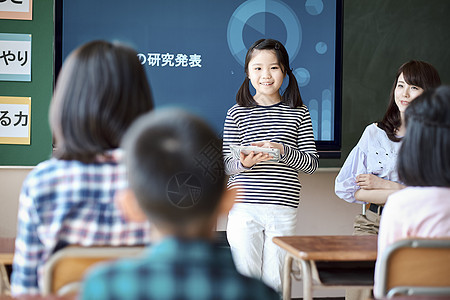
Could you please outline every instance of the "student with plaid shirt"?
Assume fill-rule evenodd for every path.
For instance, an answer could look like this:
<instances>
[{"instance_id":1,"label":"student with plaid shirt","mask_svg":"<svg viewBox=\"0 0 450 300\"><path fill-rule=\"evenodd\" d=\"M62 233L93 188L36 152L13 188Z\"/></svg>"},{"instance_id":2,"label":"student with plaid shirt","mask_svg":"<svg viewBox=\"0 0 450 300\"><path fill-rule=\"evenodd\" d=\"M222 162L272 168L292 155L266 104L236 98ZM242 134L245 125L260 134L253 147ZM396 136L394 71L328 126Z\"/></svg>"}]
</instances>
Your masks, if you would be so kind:
<instances>
[{"instance_id":1,"label":"student with plaid shirt","mask_svg":"<svg viewBox=\"0 0 450 300\"><path fill-rule=\"evenodd\" d=\"M233 262L230 249L213 244L213 229L219 216L228 212L234 201L233 191L225 191L225 178L222 154L222 143L213 131L201 120L184 112L172 109L149 114L142 117L132 126L123 143L126 154L127 167L134 172L129 173L130 190L123 191L118 196L118 202L125 215L136 221L150 219L161 239L144 253L142 257L105 264L92 270L85 279L81 294L81 299L166 299L196 299L280 299L279 294L257 279L241 275L237 270Z\"/></svg>"},{"instance_id":2,"label":"student with plaid shirt","mask_svg":"<svg viewBox=\"0 0 450 300\"><path fill-rule=\"evenodd\" d=\"M153 102L145 72L138 59L135 51L126 46L102 41L93 41L74 51L67 59L60 73L50 110L50 122L56 142L54 157L38 165L25 180L21 191L18 218L18 225L12 276L12 294L38 294L41 283L43 265L54 252L68 244L77 244L85 246L100 245L141 245L150 242L149 224L128 222L122 218L120 212L114 205L114 197L117 190L127 186L125 167L119 162L122 151L118 149L123 134L137 117L153 109Z\"/></svg>"}]
</instances>

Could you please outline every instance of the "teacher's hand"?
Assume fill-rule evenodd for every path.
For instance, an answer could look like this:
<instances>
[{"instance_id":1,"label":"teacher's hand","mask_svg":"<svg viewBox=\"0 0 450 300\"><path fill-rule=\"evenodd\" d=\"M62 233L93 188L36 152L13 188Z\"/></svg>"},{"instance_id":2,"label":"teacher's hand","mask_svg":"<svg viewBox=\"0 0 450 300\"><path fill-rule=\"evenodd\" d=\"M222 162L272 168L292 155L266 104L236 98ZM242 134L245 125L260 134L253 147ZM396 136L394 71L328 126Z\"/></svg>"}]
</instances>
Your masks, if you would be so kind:
<instances>
[{"instance_id":1,"label":"teacher's hand","mask_svg":"<svg viewBox=\"0 0 450 300\"><path fill-rule=\"evenodd\" d=\"M383 179L373 174L361 174L356 176L356 182L358 186L362 189L370 190L375 189L389 189L391 186L391 181Z\"/></svg>"}]
</instances>

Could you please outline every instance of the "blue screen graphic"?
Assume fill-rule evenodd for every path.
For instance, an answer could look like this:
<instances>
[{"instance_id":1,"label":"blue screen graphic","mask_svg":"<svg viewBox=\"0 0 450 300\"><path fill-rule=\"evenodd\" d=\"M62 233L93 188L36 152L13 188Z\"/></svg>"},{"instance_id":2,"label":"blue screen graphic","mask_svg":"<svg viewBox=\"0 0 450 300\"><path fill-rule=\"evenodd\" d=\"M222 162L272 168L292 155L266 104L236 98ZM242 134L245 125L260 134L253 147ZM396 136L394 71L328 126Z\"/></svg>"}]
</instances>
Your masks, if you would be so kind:
<instances>
[{"instance_id":1,"label":"blue screen graphic","mask_svg":"<svg viewBox=\"0 0 450 300\"><path fill-rule=\"evenodd\" d=\"M62 33L62 60L74 49L85 42L97 39L124 42L135 48L147 72L157 107L170 106L183 107L203 117L220 133L223 127L226 112L235 102L236 93L245 78L244 65L245 54L252 43L261 38L273 38L283 43L288 51L291 65L298 82L303 100L310 110L316 141L333 141L335 137L336 85L336 53L336 4L334 0L284 0L265 0L231 1L191 0L187 1L173 0L156 1L140 0L84 0L70 1L66 0L63 4Z\"/></svg>"}]
</instances>

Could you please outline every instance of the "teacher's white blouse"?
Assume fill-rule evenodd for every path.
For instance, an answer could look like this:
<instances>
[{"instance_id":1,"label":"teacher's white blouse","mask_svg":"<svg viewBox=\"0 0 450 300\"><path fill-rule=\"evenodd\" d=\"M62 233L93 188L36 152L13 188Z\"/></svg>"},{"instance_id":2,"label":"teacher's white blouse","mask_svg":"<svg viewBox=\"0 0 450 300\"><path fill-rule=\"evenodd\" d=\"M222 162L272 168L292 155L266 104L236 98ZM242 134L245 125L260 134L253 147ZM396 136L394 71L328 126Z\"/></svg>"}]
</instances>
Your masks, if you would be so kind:
<instances>
[{"instance_id":1,"label":"teacher's white blouse","mask_svg":"<svg viewBox=\"0 0 450 300\"><path fill-rule=\"evenodd\" d=\"M355 199L354 194L360 188L356 183L356 176L360 174L373 174L387 180L399 182L396 166L397 157L401 142L394 142L390 140L384 130L380 129L375 123L367 126L356 146L352 150L348 156L335 180L335 192L338 197L350 203L365 203Z\"/></svg>"}]
</instances>

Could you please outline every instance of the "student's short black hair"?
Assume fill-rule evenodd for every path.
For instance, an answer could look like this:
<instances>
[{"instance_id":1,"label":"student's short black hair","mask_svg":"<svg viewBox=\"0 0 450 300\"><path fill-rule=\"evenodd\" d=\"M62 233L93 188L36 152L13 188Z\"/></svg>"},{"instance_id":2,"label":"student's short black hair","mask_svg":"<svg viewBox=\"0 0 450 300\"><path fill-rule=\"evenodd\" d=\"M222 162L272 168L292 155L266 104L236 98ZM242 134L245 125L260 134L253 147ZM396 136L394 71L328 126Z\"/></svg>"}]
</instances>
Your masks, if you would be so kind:
<instances>
[{"instance_id":1,"label":"student's short black hair","mask_svg":"<svg viewBox=\"0 0 450 300\"><path fill-rule=\"evenodd\" d=\"M412 102L405 111L405 120L407 130L399 152L398 162L398 172L400 180L409 186L435 186L450 187L450 86L442 86L434 90L430 90L425 92Z\"/></svg>"},{"instance_id":2,"label":"student's short black hair","mask_svg":"<svg viewBox=\"0 0 450 300\"><path fill-rule=\"evenodd\" d=\"M129 176L129 183L141 207L151 221L181 228L190 222L211 216L217 207L225 188L225 181L224 164L222 154L222 144L217 134L200 118L181 110L172 108L152 112L140 117L130 128L126 134L122 144L126 153L125 157Z\"/></svg>"},{"instance_id":3,"label":"student's short black hair","mask_svg":"<svg viewBox=\"0 0 450 300\"><path fill-rule=\"evenodd\" d=\"M104 41L93 41L79 47L67 58L59 75L50 110L50 121L56 144L56 149L54 156L60 159L88 162L94 161L96 156L108 150L119 147L121 139L124 133L135 119L153 108L153 101L146 75L135 51L126 45Z\"/></svg>"},{"instance_id":4,"label":"student's short black hair","mask_svg":"<svg viewBox=\"0 0 450 300\"><path fill-rule=\"evenodd\" d=\"M236 101L239 106L249 107L256 106L257 104L250 92L250 81L248 77L248 67L249 63L253 57L255 50L269 50L274 52L284 75L288 75L289 82L287 87L281 98L281 102L292 108L303 106L303 103L296 78L289 64L289 55L283 44L276 40L272 39L259 39L248 50L245 60L245 69L246 77L236 95Z\"/></svg>"}]
</instances>

